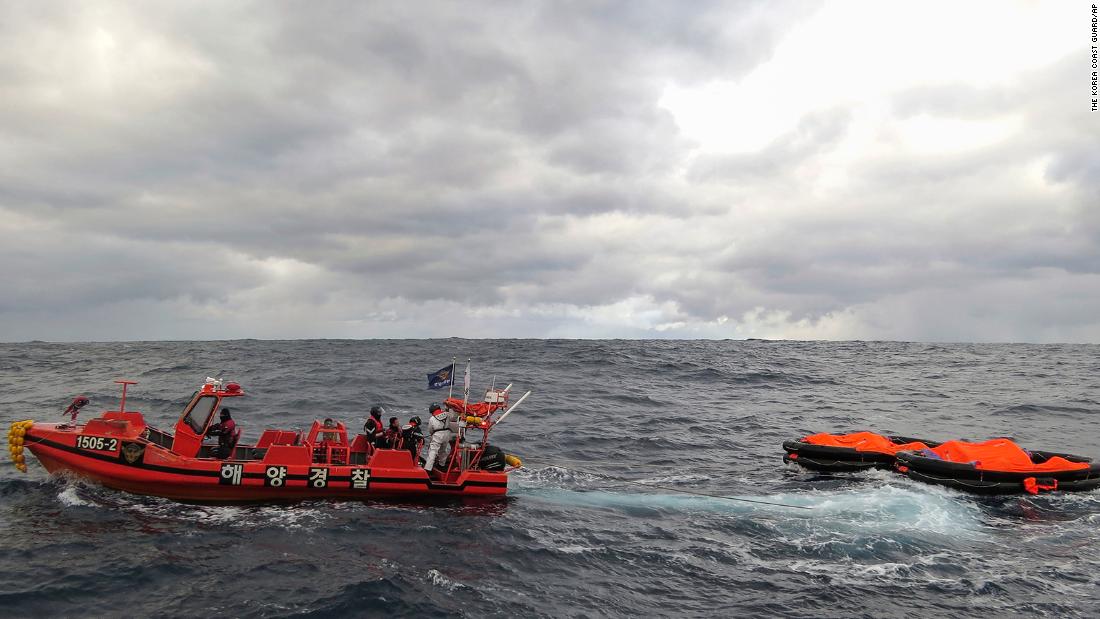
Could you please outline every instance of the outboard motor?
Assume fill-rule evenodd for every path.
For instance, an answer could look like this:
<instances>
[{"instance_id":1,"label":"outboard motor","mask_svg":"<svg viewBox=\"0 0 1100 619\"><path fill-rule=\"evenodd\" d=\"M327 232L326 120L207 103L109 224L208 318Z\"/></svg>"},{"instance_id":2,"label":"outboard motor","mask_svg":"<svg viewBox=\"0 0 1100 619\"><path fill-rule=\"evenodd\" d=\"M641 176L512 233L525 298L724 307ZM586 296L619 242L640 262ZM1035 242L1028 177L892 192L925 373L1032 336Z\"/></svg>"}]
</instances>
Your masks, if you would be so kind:
<instances>
[{"instance_id":1,"label":"outboard motor","mask_svg":"<svg viewBox=\"0 0 1100 619\"><path fill-rule=\"evenodd\" d=\"M506 466L506 456L505 452L495 445L487 445L479 461L479 468L488 471L503 471Z\"/></svg>"}]
</instances>

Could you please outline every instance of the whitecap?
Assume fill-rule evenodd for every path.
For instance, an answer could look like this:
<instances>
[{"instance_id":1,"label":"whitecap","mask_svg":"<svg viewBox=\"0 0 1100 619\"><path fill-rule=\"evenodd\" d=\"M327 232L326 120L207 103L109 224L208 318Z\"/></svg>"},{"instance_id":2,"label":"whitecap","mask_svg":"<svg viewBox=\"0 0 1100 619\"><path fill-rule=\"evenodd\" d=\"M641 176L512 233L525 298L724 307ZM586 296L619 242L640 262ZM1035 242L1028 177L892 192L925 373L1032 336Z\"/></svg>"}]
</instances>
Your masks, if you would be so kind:
<instances>
[{"instance_id":1,"label":"whitecap","mask_svg":"<svg viewBox=\"0 0 1100 619\"><path fill-rule=\"evenodd\" d=\"M443 588L449 591L453 591L466 586L461 583L449 579L437 570L433 568L428 571L428 576L434 586Z\"/></svg>"},{"instance_id":2,"label":"whitecap","mask_svg":"<svg viewBox=\"0 0 1100 619\"><path fill-rule=\"evenodd\" d=\"M69 485L57 495L58 500L67 507L74 507L78 506L83 507L87 507L94 506L94 503L86 501L79 497L77 490L77 486L73 485Z\"/></svg>"}]
</instances>

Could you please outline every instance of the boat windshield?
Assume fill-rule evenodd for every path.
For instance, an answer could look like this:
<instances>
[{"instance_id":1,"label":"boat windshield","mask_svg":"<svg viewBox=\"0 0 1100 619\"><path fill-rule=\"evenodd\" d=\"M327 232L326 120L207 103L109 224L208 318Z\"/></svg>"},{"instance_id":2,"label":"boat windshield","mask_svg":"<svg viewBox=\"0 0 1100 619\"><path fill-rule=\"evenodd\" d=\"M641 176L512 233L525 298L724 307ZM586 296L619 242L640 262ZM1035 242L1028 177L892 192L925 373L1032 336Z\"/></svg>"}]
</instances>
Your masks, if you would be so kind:
<instances>
[{"instance_id":1,"label":"boat windshield","mask_svg":"<svg viewBox=\"0 0 1100 619\"><path fill-rule=\"evenodd\" d=\"M184 416L184 420L197 435L203 433L217 403L217 398L214 396L201 396L188 413Z\"/></svg>"}]
</instances>

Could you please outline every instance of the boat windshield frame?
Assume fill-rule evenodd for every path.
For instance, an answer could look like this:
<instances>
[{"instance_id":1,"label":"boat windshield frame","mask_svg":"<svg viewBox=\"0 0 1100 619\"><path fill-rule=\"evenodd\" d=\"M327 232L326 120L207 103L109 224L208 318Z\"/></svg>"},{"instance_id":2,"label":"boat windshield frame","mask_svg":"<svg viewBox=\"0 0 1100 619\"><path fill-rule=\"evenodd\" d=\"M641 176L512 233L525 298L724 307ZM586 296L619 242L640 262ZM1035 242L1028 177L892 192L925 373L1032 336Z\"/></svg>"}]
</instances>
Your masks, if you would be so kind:
<instances>
[{"instance_id":1,"label":"boat windshield frame","mask_svg":"<svg viewBox=\"0 0 1100 619\"><path fill-rule=\"evenodd\" d=\"M220 399L217 395L213 394L196 392L187 408L181 417L181 421L185 424L198 436L203 436L212 418L218 407ZM196 420L192 415L198 405L204 398L209 398L213 400L213 404L206 414L201 426L196 427Z\"/></svg>"}]
</instances>

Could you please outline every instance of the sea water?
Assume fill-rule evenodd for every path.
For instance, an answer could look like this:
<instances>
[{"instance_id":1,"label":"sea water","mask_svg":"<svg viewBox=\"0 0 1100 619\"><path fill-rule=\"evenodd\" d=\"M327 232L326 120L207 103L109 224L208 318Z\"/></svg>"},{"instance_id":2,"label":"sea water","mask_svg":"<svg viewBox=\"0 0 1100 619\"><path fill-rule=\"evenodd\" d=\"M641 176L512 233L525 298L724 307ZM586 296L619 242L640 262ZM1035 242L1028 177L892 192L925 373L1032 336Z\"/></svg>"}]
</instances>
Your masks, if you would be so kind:
<instances>
[{"instance_id":1,"label":"sea water","mask_svg":"<svg viewBox=\"0 0 1100 619\"><path fill-rule=\"evenodd\" d=\"M1100 457L1100 347L1084 345L1016 345L841 342L453 340L417 341L256 341L56 344L0 344L0 420L61 421L61 410L79 393L93 399L81 419L119 405L115 379L133 379L126 408L143 412L149 423L170 430L191 393L208 375L237 380L249 395L231 403L247 443L267 427L305 428L313 419L331 416L360 428L369 407L378 403L403 422L447 394L426 389L426 374L457 358L472 358L474 396L493 383L535 393L493 433L493 441L524 459L525 468L511 475L508 499L490 503L342 502L311 501L285 505L208 506L128 495L73 479L49 477L28 452L29 474L5 465L0 473L0 606L4 615L341 616L393 614L445 616L1007 616L1096 617L1100 575L1100 493L980 497L912 481L886 471L824 476L782 464L782 441L818 431L868 430L939 440L1011 436L1027 447Z\"/></svg>"}]
</instances>

